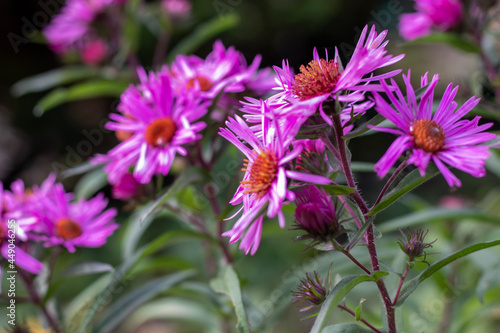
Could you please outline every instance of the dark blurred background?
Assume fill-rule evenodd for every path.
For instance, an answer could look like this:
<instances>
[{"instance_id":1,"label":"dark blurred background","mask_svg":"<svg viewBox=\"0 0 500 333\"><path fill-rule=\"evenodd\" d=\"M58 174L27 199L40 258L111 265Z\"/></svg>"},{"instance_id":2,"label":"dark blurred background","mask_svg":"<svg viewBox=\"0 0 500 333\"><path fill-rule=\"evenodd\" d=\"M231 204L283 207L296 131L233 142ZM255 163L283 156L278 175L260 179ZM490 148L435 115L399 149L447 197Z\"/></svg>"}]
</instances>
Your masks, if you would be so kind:
<instances>
[{"instance_id":1,"label":"dark blurred background","mask_svg":"<svg viewBox=\"0 0 500 333\"><path fill-rule=\"evenodd\" d=\"M54 161L62 161L83 138L82 130L98 128L99 122L116 106L116 100L103 98L67 103L39 117L33 116L33 108L38 100L48 92L30 94L17 98L12 95L11 86L21 79L60 67L62 62L42 41L41 36L28 27L26 22L34 23L34 15L42 10L40 3L48 2L43 0L17 1L10 0L1 2L0 11L2 18L0 22L1 47L0 70L2 77L0 85L0 179L7 185L21 176L29 185L42 181L53 169L51 165ZM360 30L369 21L375 20L384 29L395 29L397 18L388 11L393 7L399 12L409 10L410 6L407 1L330 1L326 0L304 1L193 1L193 9L189 23L173 36L170 46L174 45L198 23L207 21L225 12L239 13L240 23L236 28L223 33L219 37L226 46L233 45L251 61L256 54L262 54L262 66L280 65L283 58L288 58L295 69L311 60L313 47L327 48L332 55L334 46L346 43L344 49L349 52L357 39ZM141 36L141 51L139 55L144 66L150 66L148 55L152 54L155 38L144 29ZM93 147L94 151L89 156L99 152L105 152L117 142L112 134L107 134L104 143ZM211 50L212 40L201 47L197 53L203 57ZM11 41L14 35L30 37L13 47ZM38 28L44 25L44 18L40 16Z\"/></svg>"}]
</instances>

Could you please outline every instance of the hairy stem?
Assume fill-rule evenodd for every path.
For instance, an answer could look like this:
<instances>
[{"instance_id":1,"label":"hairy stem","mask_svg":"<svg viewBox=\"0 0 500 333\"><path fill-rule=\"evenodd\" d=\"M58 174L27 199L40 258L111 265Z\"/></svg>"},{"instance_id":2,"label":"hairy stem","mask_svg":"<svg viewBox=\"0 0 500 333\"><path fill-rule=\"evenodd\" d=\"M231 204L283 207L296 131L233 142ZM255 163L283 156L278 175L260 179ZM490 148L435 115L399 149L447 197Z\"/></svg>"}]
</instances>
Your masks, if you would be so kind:
<instances>
[{"instance_id":1,"label":"hairy stem","mask_svg":"<svg viewBox=\"0 0 500 333\"><path fill-rule=\"evenodd\" d=\"M355 183L349 161L347 156L346 143L343 137L343 130L339 109L333 116L333 120L334 130L337 142L342 168L349 186L355 189L355 191L352 197L366 218L369 210L366 203L360 194ZM395 311L387 289L382 278L376 282L386 310L388 326L388 333L396 333ZM373 224L371 225L367 229L365 237L370 257L372 268L374 272L380 270L375 243Z\"/></svg>"}]
</instances>

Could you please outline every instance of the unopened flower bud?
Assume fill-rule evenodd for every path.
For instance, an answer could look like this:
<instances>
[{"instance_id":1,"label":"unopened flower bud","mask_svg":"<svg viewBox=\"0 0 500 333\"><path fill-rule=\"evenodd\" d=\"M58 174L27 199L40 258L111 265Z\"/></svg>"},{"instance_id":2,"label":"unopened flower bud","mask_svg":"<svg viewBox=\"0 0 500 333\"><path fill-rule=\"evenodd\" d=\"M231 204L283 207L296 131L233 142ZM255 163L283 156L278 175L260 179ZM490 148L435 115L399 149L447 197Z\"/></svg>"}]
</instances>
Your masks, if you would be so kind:
<instances>
[{"instance_id":1,"label":"unopened flower bud","mask_svg":"<svg viewBox=\"0 0 500 333\"><path fill-rule=\"evenodd\" d=\"M319 242L327 242L339 235L341 228L336 215L336 211L331 198L325 191L314 186L310 186L306 188L302 188L296 192L296 197L295 202L297 207L295 213L296 223L294 230L303 230L307 232L307 235L301 236L301 240L309 238Z\"/></svg>"},{"instance_id":2,"label":"unopened flower bud","mask_svg":"<svg viewBox=\"0 0 500 333\"><path fill-rule=\"evenodd\" d=\"M309 303L299 311L305 311L309 309L314 306L322 304L326 298L330 290L329 281L330 274L328 274L328 278L323 281L321 281L319 274L314 270L314 276L309 273L306 274L306 278L301 280L301 284L298 288L298 290L292 293L294 297L293 302L295 303L304 302Z\"/></svg>"},{"instance_id":3,"label":"unopened flower bud","mask_svg":"<svg viewBox=\"0 0 500 333\"><path fill-rule=\"evenodd\" d=\"M436 240L428 243L424 241L427 234L428 234L428 230L424 231L423 229L408 229L408 233L406 235L400 230L404 238L404 239L397 242L403 252L407 254L409 258L408 262L413 262L415 259L423 256L424 260L419 261L425 262L425 258L426 254L425 249L432 247L432 245Z\"/></svg>"}]
</instances>

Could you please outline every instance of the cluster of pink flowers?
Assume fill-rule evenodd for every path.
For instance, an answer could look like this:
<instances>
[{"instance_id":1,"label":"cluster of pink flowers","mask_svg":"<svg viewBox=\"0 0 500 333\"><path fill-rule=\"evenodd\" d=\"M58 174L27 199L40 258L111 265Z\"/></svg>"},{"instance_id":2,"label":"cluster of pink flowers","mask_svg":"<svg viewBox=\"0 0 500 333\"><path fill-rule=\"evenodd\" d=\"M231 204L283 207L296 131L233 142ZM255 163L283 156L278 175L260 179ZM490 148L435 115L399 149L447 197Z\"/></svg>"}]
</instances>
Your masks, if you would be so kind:
<instances>
[{"instance_id":1,"label":"cluster of pink flowers","mask_svg":"<svg viewBox=\"0 0 500 333\"><path fill-rule=\"evenodd\" d=\"M52 21L43 31L50 47L58 54L66 54L70 52L77 52L80 56L83 62L90 65L94 65L100 63L110 54L111 48L116 47L117 41L115 37L119 35L120 23L112 20L113 16L110 12L117 9L128 0L69 0L58 15L55 16Z\"/></svg>"},{"instance_id":2,"label":"cluster of pink flowers","mask_svg":"<svg viewBox=\"0 0 500 333\"><path fill-rule=\"evenodd\" d=\"M105 126L114 131L121 143L105 155L99 155L93 159L93 163L106 163L104 170L109 174L109 181L114 187L114 196L125 199L136 194L139 184L149 183L154 175L167 175L177 154L184 156L188 154L186 147L201 138L200 132L206 127L206 123L200 119L205 116L217 97L217 103L227 106L236 103L231 94L250 90L254 91L265 90L269 83L269 74L264 70L259 72L260 55L248 66L243 55L232 47L226 48L218 40L213 47L213 51L204 59L193 55L187 56L179 55L170 66L164 66L161 71L148 73L142 68L138 69L140 84L132 85L122 94L120 103L117 108L120 113L110 114L111 121ZM214 111L210 116L215 119L221 117Z\"/></svg>"},{"instance_id":3,"label":"cluster of pink flowers","mask_svg":"<svg viewBox=\"0 0 500 333\"><path fill-rule=\"evenodd\" d=\"M61 184L56 182L56 178L53 173L41 185L26 189L21 179L13 182L10 190L4 188L0 182L0 247L3 258L13 261L19 267L31 273L36 274L40 273L44 265L36 258L39 251L36 245L40 243L47 247L61 246L74 253L77 247L99 247L105 244L107 239L119 226L113 221L116 214L115 208L106 209L107 201L101 193L90 200L74 200L74 194L66 192Z\"/></svg>"},{"instance_id":4,"label":"cluster of pink flowers","mask_svg":"<svg viewBox=\"0 0 500 333\"><path fill-rule=\"evenodd\" d=\"M420 84L427 89L419 100L416 96L408 76L403 76L407 94L405 98L392 78L402 70L395 70L375 75L374 71L398 62L404 55L394 56L387 54L385 37L387 32L377 33L373 26L370 31L365 27L350 61L343 67L336 49L334 59L320 58L315 48L312 61L306 66L301 66L299 74L294 74L285 59L281 68L275 67L279 92L265 100L246 98L241 109L244 117L235 116L226 121L227 128L221 128L220 134L234 145L246 156L243 180L230 203L242 206L231 219L241 214L232 228L222 235L230 237L230 243L241 240L240 247L247 253L254 254L259 246L264 215L270 218L277 217L281 228L285 227L285 218L282 211L282 206L293 201L298 194L296 217L298 222L297 229L306 230L315 241L323 240L342 231L338 223L332 199L323 191L318 190L313 184L331 184L335 173L331 173L325 154L325 145L319 140L296 140L302 125L331 128L334 124L334 112L340 117L342 136L353 128L352 120L374 106L378 112L396 125L397 129L380 127L374 129L400 135L375 167L375 171L383 178L401 155L409 151L409 164L414 164L423 176L430 161L434 162L450 186L461 186L460 182L444 164L451 166L477 177L485 175L484 164L489 154L487 146L479 144L492 139L496 135L483 132L492 124L478 125L479 117L469 120L461 120L478 103L478 99L472 98L456 111L457 104L454 99L458 89L449 85L436 112L432 111L434 90L438 75L429 83L425 74ZM310 186L309 190L296 193L290 189L289 185ZM380 93L387 95L391 105ZM373 97L365 98L368 91ZM390 78L391 86L384 81ZM308 221L303 220L306 214ZM309 230L314 227L316 232Z\"/></svg>"}]
</instances>

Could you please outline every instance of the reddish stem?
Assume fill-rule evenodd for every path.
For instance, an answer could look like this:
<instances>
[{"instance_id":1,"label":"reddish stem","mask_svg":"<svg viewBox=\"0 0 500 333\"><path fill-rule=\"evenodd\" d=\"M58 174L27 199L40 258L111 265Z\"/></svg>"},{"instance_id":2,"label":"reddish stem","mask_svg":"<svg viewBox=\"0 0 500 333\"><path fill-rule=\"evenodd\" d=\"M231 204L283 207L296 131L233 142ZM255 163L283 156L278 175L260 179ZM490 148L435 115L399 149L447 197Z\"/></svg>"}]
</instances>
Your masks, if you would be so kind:
<instances>
[{"instance_id":1,"label":"reddish stem","mask_svg":"<svg viewBox=\"0 0 500 333\"><path fill-rule=\"evenodd\" d=\"M401 277L396 293L394 297L393 304L393 306L397 303L401 289L401 288L406 277L409 271L409 265L407 265L405 271Z\"/></svg>"},{"instance_id":2,"label":"reddish stem","mask_svg":"<svg viewBox=\"0 0 500 333\"><path fill-rule=\"evenodd\" d=\"M367 219L366 215L369 211L368 207L358 191L347 156L346 149L346 144L343 138L343 131L339 110L332 116L333 118L334 131L336 136L340 158L343 171L349 186L355 189L355 191L352 197ZM392 302L386 287L382 279L379 279L376 283L383 301L387 313L388 329L388 333L396 333L395 311L392 306ZM375 244L373 225L370 225L367 230L365 236L372 266L373 271L379 271L380 269Z\"/></svg>"},{"instance_id":3,"label":"reddish stem","mask_svg":"<svg viewBox=\"0 0 500 333\"><path fill-rule=\"evenodd\" d=\"M359 319L359 320L372 330L375 332L380 333L382 333L382 331L378 330L364 319L362 318ZM356 317L356 316L355 312L343 305L339 305L341 304L337 305L339 308L347 312L353 316Z\"/></svg>"}]
</instances>

